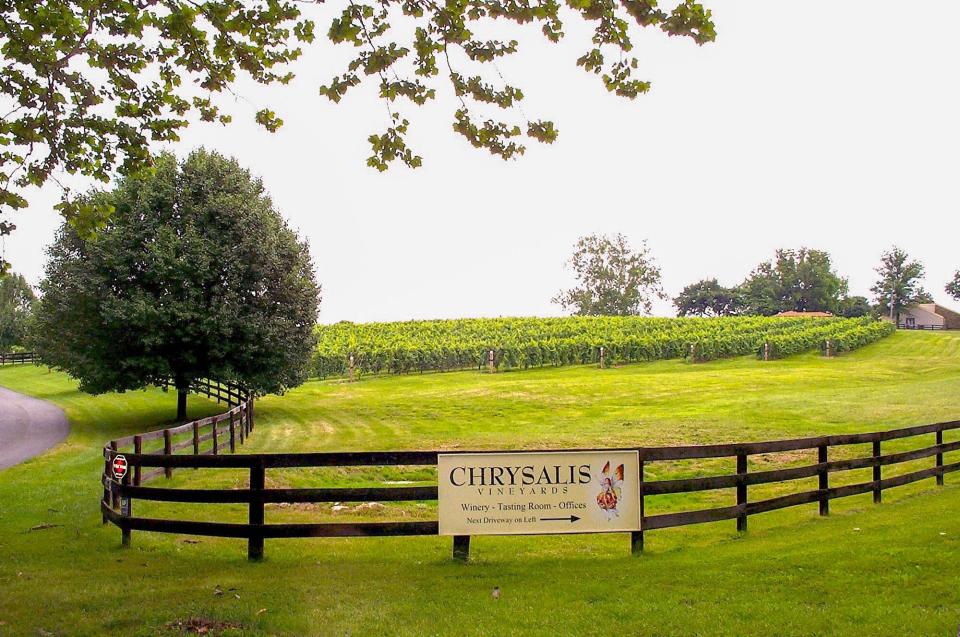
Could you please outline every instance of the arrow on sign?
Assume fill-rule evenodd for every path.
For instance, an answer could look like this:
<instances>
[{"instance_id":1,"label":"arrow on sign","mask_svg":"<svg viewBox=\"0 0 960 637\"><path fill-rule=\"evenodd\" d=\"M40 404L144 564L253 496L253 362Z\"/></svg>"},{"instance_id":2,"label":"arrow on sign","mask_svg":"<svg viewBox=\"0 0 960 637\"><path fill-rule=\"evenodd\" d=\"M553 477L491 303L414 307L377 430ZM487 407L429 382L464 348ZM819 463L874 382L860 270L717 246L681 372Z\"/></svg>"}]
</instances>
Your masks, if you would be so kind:
<instances>
[{"instance_id":1,"label":"arrow on sign","mask_svg":"<svg viewBox=\"0 0 960 637\"><path fill-rule=\"evenodd\" d=\"M579 516L571 515L567 517L547 518L540 518L540 521L568 521L572 523L577 521L581 519Z\"/></svg>"}]
</instances>

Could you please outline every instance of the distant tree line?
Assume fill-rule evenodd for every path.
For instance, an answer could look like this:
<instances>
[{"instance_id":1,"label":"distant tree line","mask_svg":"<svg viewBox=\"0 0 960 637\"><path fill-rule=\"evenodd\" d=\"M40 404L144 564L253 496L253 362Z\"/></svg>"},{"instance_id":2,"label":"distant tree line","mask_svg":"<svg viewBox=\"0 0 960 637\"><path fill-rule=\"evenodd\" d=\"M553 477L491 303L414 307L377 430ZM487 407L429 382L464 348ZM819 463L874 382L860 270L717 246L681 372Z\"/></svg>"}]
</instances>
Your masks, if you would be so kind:
<instances>
[{"instance_id":1,"label":"distant tree line","mask_svg":"<svg viewBox=\"0 0 960 637\"><path fill-rule=\"evenodd\" d=\"M754 269L743 283L729 288L723 287L714 279L696 282L684 288L674 300L679 316L715 316L748 314L772 315L787 311L824 312L846 317L898 315L903 308L916 304L933 302L932 295L920 284L925 272L922 264L896 246L882 254L880 265L875 268L877 279L871 289L874 296L873 305L866 297L848 295L848 281L834 270L829 253L804 247L797 250L777 250L773 260L762 263ZM945 290L960 300L960 284L955 291L950 284Z\"/></svg>"},{"instance_id":2,"label":"distant tree line","mask_svg":"<svg viewBox=\"0 0 960 637\"><path fill-rule=\"evenodd\" d=\"M704 317L750 315L770 316L789 311L806 312L823 312L846 317L897 315L904 308L913 304L934 302L932 296L921 286L925 267L896 246L883 253L879 266L875 268L877 279L872 288L873 304L867 297L849 294L848 280L835 271L830 255L826 251L808 248L776 250L773 259L759 263L740 284L726 287L714 277L690 283L672 300L679 316L699 316ZM558 294L553 300L575 315L621 315L650 314L654 298L666 298L662 288L661 271L645 241L639 250L633 250L624 235L590 235L579 239L569 262L578 284ZM960 270L945 289L953 298L960 300Z\"/></svg>"},{"instance_id":3,"label":"distant tree line","mask_svg":"<svg viewBox=\"0 0 960 637\"><path fill-rule=\"evenodd\" d=\"M729 287L721 286L716 279L702 280L686 286L673 301L680 316L772 315L787 311L810 312L823 312L850 317L865 316L873 310L865 296L848 296L848 280L837 273L833 267L830 255L824 251L806 248L795 250L785 249L777 250L773 259L759 264L740 285Z\"/></svg>"},{"instance_id":4,"label":"distant tree line","mask_svg":"<svg viewBox=\"0 0 960 637\"><path fill-rule=\"evenodd\" d=\"M908 305L933 302L931 294L921 285L925 267L897 246L884 252L876 269L877 279L871 289L874 303L863 296L849 296L847 279L837 274L827 251L804 248L776 250L774 258L755 267L742 283L727 288L712 277L689 284L672 300L679 316L773 315L786 311L818 311L846 317L898 315ZM591 235L579 238L569 262L578 284L557 294L553 300L575 316L624 316L650 314L655 298L665 299L660 268L645 241L635 250L623 235ZM0 353L30 347L49 346L67 334L52 324L40 331L33 315L39 300L26 279L17 273L0 276ZM297 294L286 293L304 317L310 314L318 292L304 265L307 259L304 246L295 246L293 262L302 271L292 278ZM229 172L232 181L249 179L237 166L201 152L192 157L194 163L206 162L202 169L209 173L214 165L217 176L206 175L209 190L225 189L225 183L217 183ZM946 294L960 302L960 269L945 287ZM70 278L63 277L54 282L48 279L45 287L59 294ZM121 193L132 184L142 190L147 183L126 179L115 192ZM68 240L69 230L65 228L51 252ZM296 241L282 228L278 235L292 245ZM248 199L269 210L269 203L258 202L259 194ZM115 334L105 340L113 348ZM218 261L200 258L192 263ZM253 183L250 187L257 192L262 186ZM248 253L263 252L259 245ZM282 385L294 384L297 380L285 380ZM122 329L129 333L129 323Z\"/></svg>"}]
</instances>

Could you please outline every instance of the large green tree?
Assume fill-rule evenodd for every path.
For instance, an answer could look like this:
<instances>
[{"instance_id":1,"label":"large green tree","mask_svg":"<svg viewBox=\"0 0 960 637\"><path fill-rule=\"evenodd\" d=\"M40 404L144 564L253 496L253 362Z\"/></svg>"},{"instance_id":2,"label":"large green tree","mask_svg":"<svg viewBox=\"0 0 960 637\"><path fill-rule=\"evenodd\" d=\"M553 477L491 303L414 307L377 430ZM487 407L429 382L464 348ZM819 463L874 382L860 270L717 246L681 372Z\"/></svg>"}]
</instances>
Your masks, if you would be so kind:
<instances>
[{"instance_id":1,"label":"large green tree","mask_svg":"<svg viewBox=\"0 0 960 637\"><path fill-rule=\"evenodd\" d=\"M882 314L897 320L902 309L912 304L932 302L932 296L920 285L926 270L921 262L911 259L905 251L895 246L883 253L880 265L875 268L878 278L871 288Z\"/></svg>"},{"instance_id":2,"label":"large green tree","mask_svg":"<svg viewBox=\"0 0 960 637\"><path fill-rule=\"evenodd\" d=\"M577 242L569 263L577 279L577 286L559 293L552 301L576 315L633 315L651 312L653 297L664 298L661 283L661 272L645 242L635 251L621 233L612 236L592 235L581 237Z\"/></svg>"},{"instance_id":3,"label":"large green tree","mask_svg":"<svg viewBox=\"0 0 960 637\"><path fill-rule=\"evenodd\" d=\"M738 314L742 308L742 300L740 292L735 288L728 288L719 284L717 279L706 279L686 286L673 301L679 316L726 316Z\"/></svg>"},{"instance_id":4,"label":"large green tree","mask_svg":"<svg viewBox=\"0 0 960 637\"><path fill-rule=\"evenodd\" d=\"M957 271L954 276L951 282L946 285L945 291L952 296L956 300L960 301L960 271Z\"/></svg>"},{"instance_id":5,"label":"large green tree","mask_svg":"<svg viewBox=\"0 0 960 637\"><path fill-rule=\"evenodd\" d=\"M215 153L196 151L180 164L172 155L161 155L150 173L123 179L113 191L96 195L114 207L115 212L94 240L87 240L65 223L51 249L36 315L36 345L45 362L79 378L81 389L93 393L137 389L171 379L178 391L178 419L186 418L186 394L191 382L202 377L240 383L257 393L278 392L301 383L306 377L313 346L319 294L308 249L277 213L261 182L236 163Z\"/></svg>"},{"instance_id":6,"label":"large green tree","mask_svg":"<svg viewBox=\"0 0 960 637\"><path fill-rule=\"evenodd\" d=\"M751 314L771 315L784 311L819 311L837 313L848 290L847 280L838 275L833 268L830 256L826 251L804 248L796 250L781 249L776 251L774 260L759 264L739 288L742 296L745 312Z\"/></svg>"},{"instance_id":7,"label":"large green tree","mask_svg":"<svg viewBox=\"0 0 960 637\"><path fill-rule=\"evenodd\" d=\"M26 206L25 189L57 179L58 173L78 173L106 182L117 172L130 175L150 164L152 143L177 140L192 119L228 123L233 115L220 109L224 92L233 104L236 81L244 76L262 84L289 82L303 46L315 42L314 12L319 3L279 0L8 0L0 3L0 93L6 104L0 126L0 212ZM518 41L505 37L485 38L489 22L536 24L551 43L563 38L564 18L578 18L590 23L594 35L576 65L598 76L606 90L630 99L650 89L650 83L633 77L639 60L631 54L638 30L650 27L703 44L716 38L710 12L694 0L682 0L666 11L653 0L591 0L566 2L566 12L557 1L461 0L438 3L433 0L340 0L337 13L325 28L328 41L355 49L347 68L318 88L321 95L338 103L351 88L371 80L390 111L382 132L371 135L369 165L382 171L398 160L411 167L419 166L422 158L407 146L408 121L401 112L402 104L419 106L437 97L440 81L446 82L454 97L452 128L471 144L506 159L524 152L522 136L550 144L558 134L553 122L527 118L516 106L523 98L521 89L504 83L494 62L518 51ZM65 192L61 211L82 230L101 224L108 209ZM267 130L277 130L283 119L268 104L250 113ZM0 235L12 231L12 222L0 219Z\"/></svg>"},{"instance_id":8,"label":"large green tree","mask_svg":"<svg viewBox=\"0 0 960 637\"><path fill-rule=\"evenodd\" d=\"M866 297L862 296L849 296L841 299L837 313L842 316L849 318L868 316L874 313L874 308Z\"/></svg>"},{"instance_id":9,"label":"large green tree","mask_svg":"<svg viewBox=\"0 0 960 637\"><path fill-rule=\"evenodd\" d=\"M26 338L33 306L36 298L33 290L25 278L21 275L14 273L9 273L4 276L0 276L0 353L9 351L14 347L23 346Z\"/></svg>"}]
</instances>

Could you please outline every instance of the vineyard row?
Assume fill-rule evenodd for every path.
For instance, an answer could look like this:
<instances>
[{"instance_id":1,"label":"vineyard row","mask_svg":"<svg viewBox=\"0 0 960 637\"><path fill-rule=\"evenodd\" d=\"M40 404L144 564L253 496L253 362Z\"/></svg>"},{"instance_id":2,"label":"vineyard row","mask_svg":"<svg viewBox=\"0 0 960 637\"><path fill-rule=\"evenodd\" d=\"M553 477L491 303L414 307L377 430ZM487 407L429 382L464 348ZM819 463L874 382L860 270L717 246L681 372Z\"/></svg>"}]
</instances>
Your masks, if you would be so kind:
<instances>
[{"instance_id":1,"label":"vineyard row","mask_svg":"<svg viewBox=\"0 0 960 637\"><path fill-rule=\"evenodd\" d=\"M856 349L893 333L892 324L867 318L815 318L739 317L713 318L571 317L547 318L474 319L358 324L345 322L317 328L318 343L313 362L314 373L320 377L370 374L481 369L490 366L496 369L519 369L552 365L600 364L606 366L647 361L684 358L696 362L753 354L761 358L779 358L818 349L830 354Z\"/></svg>"}]
</instances>

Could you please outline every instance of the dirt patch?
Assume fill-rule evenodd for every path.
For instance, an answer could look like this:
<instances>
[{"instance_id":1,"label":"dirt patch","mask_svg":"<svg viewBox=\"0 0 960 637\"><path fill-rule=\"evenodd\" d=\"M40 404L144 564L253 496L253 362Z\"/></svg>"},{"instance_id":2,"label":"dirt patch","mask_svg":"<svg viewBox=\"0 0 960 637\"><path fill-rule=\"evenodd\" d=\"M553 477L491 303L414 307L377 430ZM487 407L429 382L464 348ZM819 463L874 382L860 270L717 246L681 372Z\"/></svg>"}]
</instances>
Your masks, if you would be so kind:
<instances>
[{"instance_id":1,"label":"dirt patch","mask_svg":"<svg viewBox=\"0 0 960 637\"><path fill-rule=\"evenodd\" d=\"M217 635L229 630L238 630L242 628L242 624L203 618L191 618L184 620L176 620L167 624L168 629L186 634L209 635Z\"/></svg>"}]
</instances>

